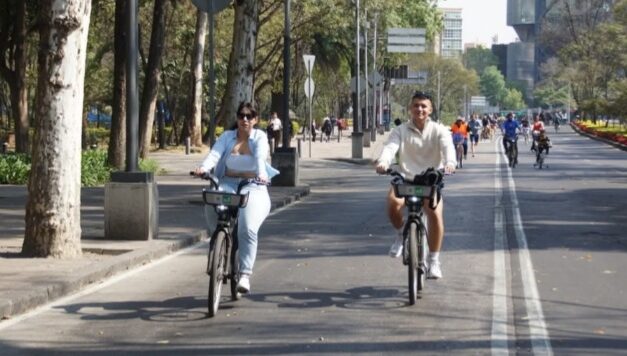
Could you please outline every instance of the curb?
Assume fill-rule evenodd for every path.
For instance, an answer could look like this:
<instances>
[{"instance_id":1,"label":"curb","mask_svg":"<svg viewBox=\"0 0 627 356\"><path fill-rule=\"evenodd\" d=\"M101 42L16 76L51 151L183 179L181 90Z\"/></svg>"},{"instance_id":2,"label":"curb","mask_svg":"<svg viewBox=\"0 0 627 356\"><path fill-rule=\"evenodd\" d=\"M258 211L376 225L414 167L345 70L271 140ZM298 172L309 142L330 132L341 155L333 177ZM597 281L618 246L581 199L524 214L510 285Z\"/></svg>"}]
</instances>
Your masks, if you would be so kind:
<instances>
[{"instance_id":1,"label":"curb","mask_svg":"<svg viewBox=\"0 0 627 356\"><path fill-rule=\"evenodd\" d=\"M24 313L76 292L90 285L101 282L118 274L144 265L208 238L206 231L202 230L188 235L183 235L167 243L138 249L112 257L102 262L95 263L68 280L38 287L18 296L4 300L0 300L0 326L2 320L7 320L14 316ZM310 186L297 186L287 197L276 199L272 202L271 211L287 206L310 194ZM165 240L152 240L156 242Z\"/></svg>"},{"instance_id":2,"label":"curb","mask_svg":"<svg viewBox=\"0 0 627 356\"><path fill-rule=\"evenodd\" d=\"M624 151L627 151L627 145L620 144L620 143L603 138L599 137L583 131L578 128L575 124L571 122L570 125L573 130L579 134L604 143L608 144Z\"/></svg>"}]
</instances>

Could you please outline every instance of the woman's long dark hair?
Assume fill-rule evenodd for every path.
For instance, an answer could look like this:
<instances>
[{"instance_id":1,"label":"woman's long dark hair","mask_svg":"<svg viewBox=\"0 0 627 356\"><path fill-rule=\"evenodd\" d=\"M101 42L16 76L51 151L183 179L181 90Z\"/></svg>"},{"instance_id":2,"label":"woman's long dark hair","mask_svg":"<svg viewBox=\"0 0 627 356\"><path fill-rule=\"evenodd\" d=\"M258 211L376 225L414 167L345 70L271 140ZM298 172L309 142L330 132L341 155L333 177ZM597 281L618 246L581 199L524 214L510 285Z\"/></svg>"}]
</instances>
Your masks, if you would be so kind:
<instances>
[{"instance_id":1,"label":"woman's long dark hair","mask_svg":"<svg viewBox=\"0 0 627 356\"><path fill-rule=\"evenodd\" d=\"M253 117L253 118L257 118L257 112L252 103L248 102L241 102L239 106L238 105L237 114L235 115L239 115L244 108L248 109L251 113ZM238 126L237 125L237 120L232 126L229 130L236 130ZM256 124L255 126L252 128L256 128Z\"/></svg>"}]
</instances>

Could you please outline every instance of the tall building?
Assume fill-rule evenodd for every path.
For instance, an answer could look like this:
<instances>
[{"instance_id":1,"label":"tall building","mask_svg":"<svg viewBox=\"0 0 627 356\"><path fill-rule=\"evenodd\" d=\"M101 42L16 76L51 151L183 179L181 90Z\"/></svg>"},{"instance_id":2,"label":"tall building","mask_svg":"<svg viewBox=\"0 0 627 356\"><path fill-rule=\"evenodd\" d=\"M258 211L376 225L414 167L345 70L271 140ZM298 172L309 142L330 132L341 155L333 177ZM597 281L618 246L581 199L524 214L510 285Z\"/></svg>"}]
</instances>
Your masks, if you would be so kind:
<instances>
[{"instance_id":1,"label":"tall building","mask_svg":"<svg viewBox=\"0 0 627 356\"><path fill-rule=\"evenodd\" d=\"M515 29L520 41L507 45L506 63L507 62L505 75L507 79L524 83L527 87L526 96L531 97L535 84L542 79L540 69L541 65L555 52L555 48L549 48L539 42L539 38L544 26L548 25L557 26L553 31L566 31L558 24L568 5L570 15L575 19L575 23L584 23L589 20L591 4L586 4L578 0L507 0L507 24ZM606 14L600 14L599 18L607 17L611 9L612 0L604 0L599 9ZM598 12L594 12L596 17Z\"/></svg>"},{"instance_id":2,"label":"tall building","mask_svg":"<svg viewBox=\"0 0 627 356\"><path fill-rule=\"evenodd\" d=\"M462 9L458 8L443 8L439 9L443 12L443 29L440 38L440 48L439 52L442 57L449 58L459 58L462 54Z\"/></svg>"}]
</instances>

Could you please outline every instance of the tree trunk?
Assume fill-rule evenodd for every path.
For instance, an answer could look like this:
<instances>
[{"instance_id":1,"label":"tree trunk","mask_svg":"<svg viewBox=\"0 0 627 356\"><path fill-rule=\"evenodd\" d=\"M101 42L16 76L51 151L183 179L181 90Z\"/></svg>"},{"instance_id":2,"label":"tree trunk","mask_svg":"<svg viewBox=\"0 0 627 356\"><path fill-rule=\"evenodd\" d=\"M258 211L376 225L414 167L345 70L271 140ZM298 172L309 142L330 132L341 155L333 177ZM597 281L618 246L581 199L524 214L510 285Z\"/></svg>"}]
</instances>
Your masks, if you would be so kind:
<instances>
[{"instance_id":1,"label":"tree trunk","mask_svg":"<svg viewBox=\"0 0 627 356\"><path fill-rule=\"evenodd\" d=\"M191 145L198 147L202 145L202 126L201 122L202 116L203 59L204 57L205 44L208 28L208 13L198 10L197 17L194 44L194 48L192 56L191 71L191 92L189 98L190 102L188 107L189 111L187 119L188 132L191 139Z\"/></svg>"},{"instance_id":2,"label":"tree trunk","mask_svg":"<svg viewBox=\"0 0 627 356\"><path fill-rule=\"evenodd\" d=\"M154 4L153 20L148 61L142 95L139 117L140 153L140 157L145 158L149 152L152 137L157 97L159 88L160 68L160 64L163 54L165 31L165 10L166 0L156 0Z\"/></svg>"},{"instance_id":3,"label":"tree trunk","mask_svg":"<svg viewBox=\"0 0 627 356\"><path fill-rule=\"evenodd\" d=\"M253 102L253 94L254 58L258 32L257 31L259 16L259 1L253 0L237 0L235 3L235 13L233 33L232 48L229 59L226 88L220 107L218 118L226 129L236 122L236 110L241 102Z\"/></svg>"},{"instance_id":4,"label":"tree trunk","mask_svg":"<svg viewBox=\"0 0 627 356\"><path fill-rule=\"evenodd\" d=\"M114 73L113 94L112 119L109 139L108 156L108 164L120 170L125 169L126 131L126 26L126 16L125 12L126 4L126 0L117 0L115 11L114 46Z\"/></svg>"},{"instance_id":5,"label":"tree trunk","mask_svg":"<svg viewBox=\"0 0 627 356\"><path fill-rule=\"evenodd\" d=\"M69 258L81 255L80 199L81 187L81 151L80 147L81 123L84 94L84 82L88 32L91 8L91 0L49 0L41 4L39 68L38 74L36 128L33 149L32 165L28 186L28 198L26 207L25 234L22 252L26 256Z\"/></svg>"},{"instance_id":6,"label":"tree trunk","mask_svg":"<svg viewBox=\"0 0 627 356\"><path fill-rule=\"evenodd\" d=\"M11 35L12 43L14 48L12 57L12 60L9 55L9 63L13 66L12 70L3 66L2 73L9 85L10 93L11 106L15 130L16 152L23 153L29 153L29 128L30 126L28 118L28 92L26 82L26 72L27 60L25 51L27 30L26 21L26 1L17 1L15 6L14 23L13 31ZM7 48L2 49L7 51Z\"/></svg>"}]
</instances>

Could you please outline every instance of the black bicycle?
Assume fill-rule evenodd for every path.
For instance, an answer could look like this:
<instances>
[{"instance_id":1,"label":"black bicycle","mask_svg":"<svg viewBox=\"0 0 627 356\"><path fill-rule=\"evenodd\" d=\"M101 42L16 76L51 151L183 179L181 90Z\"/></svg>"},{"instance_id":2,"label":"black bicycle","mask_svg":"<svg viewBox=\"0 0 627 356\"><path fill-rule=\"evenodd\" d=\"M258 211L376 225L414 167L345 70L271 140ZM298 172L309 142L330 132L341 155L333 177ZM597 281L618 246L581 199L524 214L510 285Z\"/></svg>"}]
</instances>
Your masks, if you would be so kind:
<instances>
[{"instance_id":1,"label":"black bicycle","mask_svg":"<svg viewBox=\"0 0 627 356\"><path fill-rule=\"evenodd\" d=\"M207 273L209 277L208 304L208 317L213 317L217 314L221 297L222 285L230 281L230 289L232 300L238 300L241 296L237 289L239 267L238 256L237 220L240 208L244 208L248 201L248 193L240 194L242 188L249 184L263 184L255 179L245 179L239 183L236 193L223 192L218 190L219 185L218 180L215 176L207 173L199 177L209 181L209 187L202 190L203 203L213 207L217 215L217 225L210 239L208 256Z\"/></svg>"},{"instance_id":2,"label":"black bicycle","mask_svg":"<svg viewBox=\"0 0 627 356\"><path fill-rule=\"evenodd\" d=\"M414 305L416 301L418 292L422 291L424 287L427 269L426 260L427 248L427 232L422 208L424 199L429 199L429 206L434 210L441 199L441 190L443 186L443 172L432 168L410 179L406 179L402 173L389 168L386 173L393 176L391 183L394 188L395 196L404 199L408 212L408 217L403 229L403 264L408 266L409 305Z\"/></svg>"},{"instance_id":3,"label":"black bicycle","mask_svg":"<svg viewBox=\"0 0 627 356\"><path fill-rule=\"evenodd\" d=\"M515 168L517 164L518 153L518 149L517 145L518 135L514 137L507 136L504 138L505 148L505 152L508 159L508 163L510 168Z\"/></svg>"}]
</instances>

